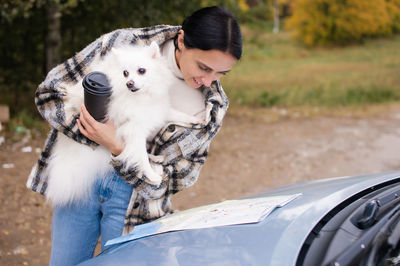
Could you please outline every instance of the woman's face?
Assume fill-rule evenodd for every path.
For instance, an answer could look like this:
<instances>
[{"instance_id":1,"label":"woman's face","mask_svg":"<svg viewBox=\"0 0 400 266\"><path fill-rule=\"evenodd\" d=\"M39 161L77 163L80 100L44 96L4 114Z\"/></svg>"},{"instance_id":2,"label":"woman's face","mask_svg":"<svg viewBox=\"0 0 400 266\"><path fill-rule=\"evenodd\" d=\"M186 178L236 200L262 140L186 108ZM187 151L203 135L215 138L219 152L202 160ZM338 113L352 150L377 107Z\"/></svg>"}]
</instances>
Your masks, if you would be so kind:
<instances>
[{"instance_id":1,"label":"woman's face","mask_svg":"<svg viewBox=\"0 0 400 266\"><path fill-rule=\"evenodd\" d=\"M208 50L206 51L194 48L188 49L184 46L183 41L184 34L182 30L181 33L178 37L178 46L180 50L176 50L175 54L177 63L183 75L185 81L191 88L198 88L203 85L210 86L213 81L218 80L223 75L230 71L236 62L237 60L234 56L229 53L216 50Z\"/></svg>"}]
</instances>

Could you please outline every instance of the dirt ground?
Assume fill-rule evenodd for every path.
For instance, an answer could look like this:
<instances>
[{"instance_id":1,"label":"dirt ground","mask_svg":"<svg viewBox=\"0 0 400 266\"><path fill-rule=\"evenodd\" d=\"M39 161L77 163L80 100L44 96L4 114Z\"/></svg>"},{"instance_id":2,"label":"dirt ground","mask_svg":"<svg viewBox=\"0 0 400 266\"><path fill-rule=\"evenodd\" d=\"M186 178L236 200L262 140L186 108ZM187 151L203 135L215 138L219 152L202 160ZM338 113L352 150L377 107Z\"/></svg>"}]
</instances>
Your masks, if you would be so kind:
<instances>
[{"instance_id":1,"label":"dirt ground","mask_svg":"<svg viewBox=\"0 0 400 266\"><path fill-rule=\"evenodd\" d=\"M263 191L268 188L321 178L400 170L398 155L400 148L400 105L388 105L361 110L321 111L317 109L307 110L266 109L261 110L231 109L225 119L223 128L213 141L208 159L197 183L192 187L176 195L173 202L174 208L181 210L201 205L239 197ZM0 265L47 265L51 246L50 236L51 224L51 207L46 204L43 197L25 188L26 179L43 143L43 138L27 138L16 141L6 137L5 142L0 145Z\"/></svg>"}]
</instances>

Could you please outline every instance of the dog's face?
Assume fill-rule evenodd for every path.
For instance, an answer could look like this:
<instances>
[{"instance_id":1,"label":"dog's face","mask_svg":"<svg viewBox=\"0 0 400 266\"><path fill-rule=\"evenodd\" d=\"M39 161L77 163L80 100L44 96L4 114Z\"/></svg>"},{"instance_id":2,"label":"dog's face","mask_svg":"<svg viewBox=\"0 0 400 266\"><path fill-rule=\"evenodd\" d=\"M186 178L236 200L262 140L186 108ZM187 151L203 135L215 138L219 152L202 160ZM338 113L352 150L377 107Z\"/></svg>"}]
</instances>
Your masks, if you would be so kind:
<instances>
[{"instance_id":1,"label":"dog's face","mask_svg":"<svg viewBox=\"0 0 400 266\"><path fill-rule=\"evenodd\" d=\"M111 52L108 67L111 68L107 71L112 73L110 77L114 92L128 91L135 94L142 93L147 93L152 94L157 93L157 90L163 89L163 81L162 79L163 75L161 56L159 48L157 44L154 41L150 46L144 47L129 47L113 48Z\"/></svg>"},{"instance_id":2,"label":"dog's face","mask_svg":"<svg viewBox=\"0 0 400 266\"><path fill-rule=\"evenodd\" d=\"M129 70L125 69L123 72L124 77L128 79L128 80L126 83L126 87L132 92L134 92L140 90L140 87L136 87L135 85L135 81L133 79L134 74L130 74ZM140 67L138 67L136 71L137 72L136 74L140 76L144 76L146 73L146 68Z\"/></svg>"}]
</instances>

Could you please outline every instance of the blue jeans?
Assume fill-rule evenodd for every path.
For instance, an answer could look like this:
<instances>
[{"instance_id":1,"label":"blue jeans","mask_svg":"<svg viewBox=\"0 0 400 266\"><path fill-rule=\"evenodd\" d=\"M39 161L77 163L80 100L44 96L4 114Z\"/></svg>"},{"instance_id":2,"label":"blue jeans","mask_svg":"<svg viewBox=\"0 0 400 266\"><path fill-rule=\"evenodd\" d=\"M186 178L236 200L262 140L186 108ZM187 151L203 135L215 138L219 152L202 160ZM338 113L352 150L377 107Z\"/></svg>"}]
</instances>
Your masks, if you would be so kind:
<instances>
[{"instance_id":1,"label":"blue jeans","mask_svg":"<svg viewBox=\"0 0 400 266\"><path fill-rule=\"evenodd\" d=\"M50 265L58 266L65 265L74 265L93 257L99 235L101 235L101 249L104 250L104 244L109 240L122 234L125 215L130 199L132 191L132 187L119 177L117 173L113 172L106 178L97 181L94 185L92 192L88 197L88 201L84 204L72 204L54 208L52 224L52 248L51 252Z\"/></svg>"}]
</instances>

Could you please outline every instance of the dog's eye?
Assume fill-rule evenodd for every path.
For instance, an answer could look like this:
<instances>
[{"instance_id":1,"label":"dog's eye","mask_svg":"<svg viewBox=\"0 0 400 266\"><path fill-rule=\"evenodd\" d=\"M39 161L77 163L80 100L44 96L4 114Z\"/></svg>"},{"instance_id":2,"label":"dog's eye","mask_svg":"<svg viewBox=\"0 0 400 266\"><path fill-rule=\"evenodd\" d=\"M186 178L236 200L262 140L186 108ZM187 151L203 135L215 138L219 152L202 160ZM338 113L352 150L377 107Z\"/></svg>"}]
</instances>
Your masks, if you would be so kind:
<instances>
[{"instance_id":1,"label":"dog's eye","mask_svg":"<svg viewBox=\"0 0 400 266\"><path fill-rule=\"evenodd\" d=\"M142 68L139 68L138 71L139 74L142 75L146 73L146 69Z\"/></svg>"},{"instance_id":2,"label":"dog's eye","mask_svg":"<svg viewBox=\"0 0 400 266\"><path fill-rule=\"evenodd\" d=\"M123 73L124 77L128 77L129 76L129 72L126 70L124 70Z\"/></svg>"}]
</instances>

